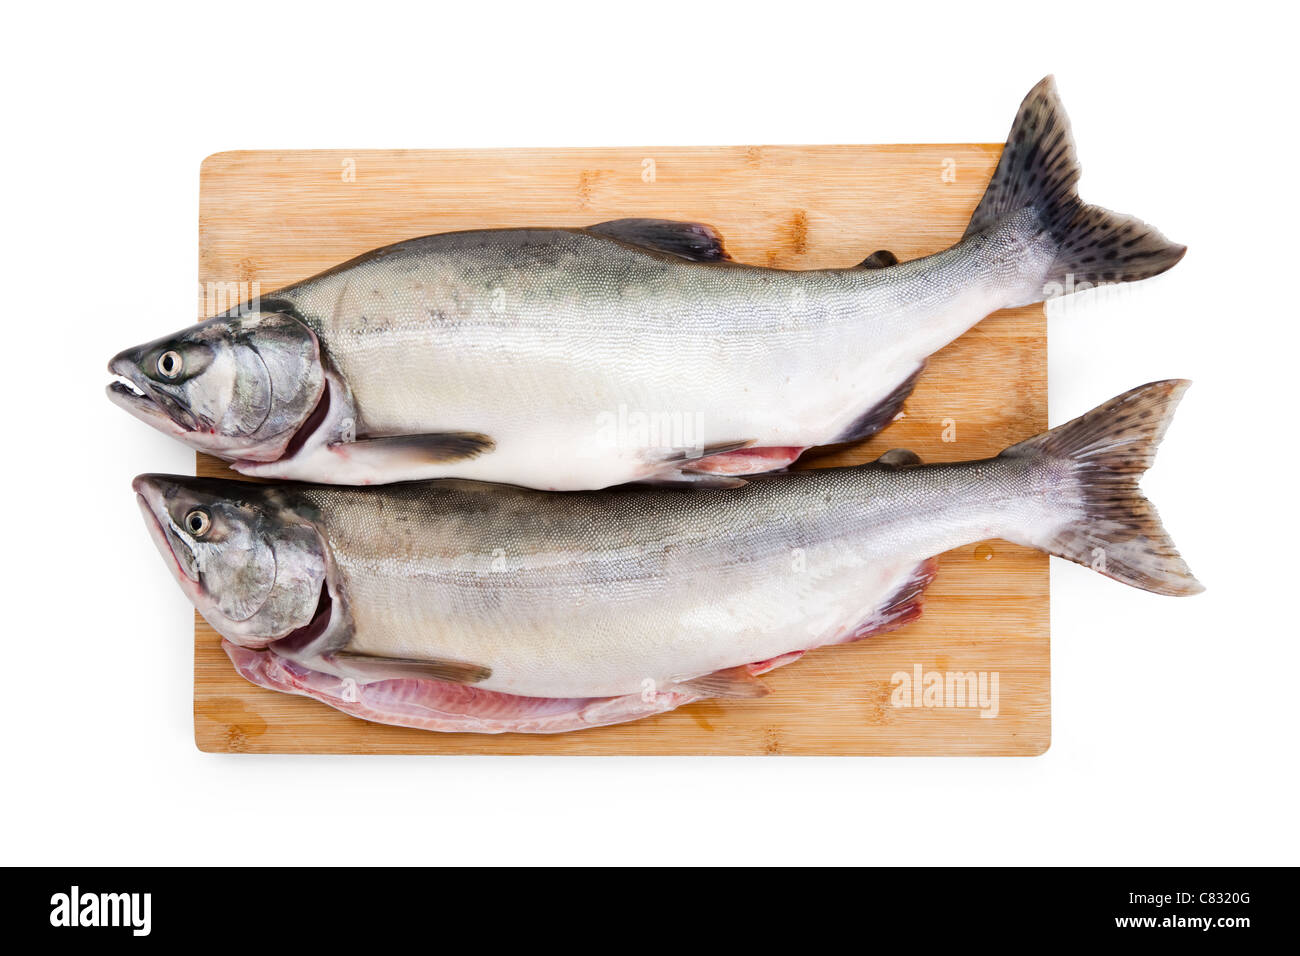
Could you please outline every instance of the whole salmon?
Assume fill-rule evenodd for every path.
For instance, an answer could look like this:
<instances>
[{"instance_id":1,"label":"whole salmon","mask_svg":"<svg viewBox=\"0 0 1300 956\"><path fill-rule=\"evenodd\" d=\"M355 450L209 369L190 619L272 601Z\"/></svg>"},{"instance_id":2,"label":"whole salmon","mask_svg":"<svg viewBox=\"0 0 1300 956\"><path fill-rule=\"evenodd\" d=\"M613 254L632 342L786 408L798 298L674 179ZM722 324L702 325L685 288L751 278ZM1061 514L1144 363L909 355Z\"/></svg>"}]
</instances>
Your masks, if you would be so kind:
<instances>
[{"instance_id":1,"label":"whole salmon","mask_svg":"<svg viewBox=\"0 0 1300 956\"><path fill-rule=\"evenodd\" d=\"M456 479L372 489L284 485L147 475L134 482L148 527L186 594L220 634L241 673L262 686L308 695L367 719L439 730L554 732L634 719L707 696L753 697L765 691L755 676L815 648L890 631L915 617L939 552L997 536L1086 564L1110 577L1159 594L1185 595L1202 590L1137 487L1187 383L1167 380L1134 390L1063 426L1013 446L991 460L927 466L898 450L871 465L763 476L734 489L630 487L562 495Z\"/></svg>"},{"instance_id":2,"label":"whole salmon","mask_svg":"<svg viewBox=\"0 0 1300 956\"><path fill-rule=\"evenodd\" d=\"M661 480L727 483L726 476L771 470L792 462L806 447L866 438L895 417L929 356L997 309L1022 305L1093 283L1142 279L1170 268L1185 251L1138 220L1083 203L1074 189L1080 172L1064 114L1050 76L1032 90L1020 110L995 173L960 242L936 255L901 263L882 250L854 268L789 271L730 262L715 231L703 225L634 218L577 228L485 230L428 236L382 248L168 337L123 352L111 361L110 398L139 418L250 475L343 485L458 476L553 490L596 489L630 481Z\"/></svg>"}]
</instances>

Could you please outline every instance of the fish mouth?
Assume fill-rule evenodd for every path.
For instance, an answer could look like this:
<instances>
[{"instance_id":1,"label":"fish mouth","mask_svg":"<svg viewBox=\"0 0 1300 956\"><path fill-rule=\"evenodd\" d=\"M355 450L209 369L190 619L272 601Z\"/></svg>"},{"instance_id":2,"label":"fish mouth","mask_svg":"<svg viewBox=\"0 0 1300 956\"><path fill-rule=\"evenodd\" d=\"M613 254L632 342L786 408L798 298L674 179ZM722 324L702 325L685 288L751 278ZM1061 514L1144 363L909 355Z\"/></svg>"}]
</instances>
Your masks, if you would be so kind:
<instances>
[{"instance_id":1,"label":"fish mouth","mask_svg":"<svg viewBox=\"0 0 1300 956\"><path fill-rule=\"evenodd\" d=\"M174 437L184 440L196 429L190 424L181 421L165 407L161 401L132 375L130 365L119 357L109 363L108 370L115 379L105 388L108 399L138 419Z\"/></svg>"},{"instance_id":2,"label":"fish mouth","mask_svg":"<svg viewBox=\"0 0 1300 956\"><path fill-rule=\"evenodd\" d=\"M202 596L202 587L197 577L192 575L176 553L174 545L158 515L163 496L161 489L145 474L135 478L131 486L136 493L137 504L144 518L146 526L152 540L185 593L193 602Z\"/></svg>"},{"instance_id":3,"label":"fish mouth","mask_svg":"<svg viewBox=\"0 0 1300 956\"><path fill-rule=\"evenodd\" d=\"M107 368L113 379L106 387L106 395L110 401L144 423L200 452L230 461L243 458L255 463L276 460L283 445L291 436L276 436L270 439L234 436L221 431L210 418L191 409L182 401L159 389L138 368L132 352L125 352L111 360ZM313 428L320 423L314 415L310 421Z\"/></svg>"}]
</instances>

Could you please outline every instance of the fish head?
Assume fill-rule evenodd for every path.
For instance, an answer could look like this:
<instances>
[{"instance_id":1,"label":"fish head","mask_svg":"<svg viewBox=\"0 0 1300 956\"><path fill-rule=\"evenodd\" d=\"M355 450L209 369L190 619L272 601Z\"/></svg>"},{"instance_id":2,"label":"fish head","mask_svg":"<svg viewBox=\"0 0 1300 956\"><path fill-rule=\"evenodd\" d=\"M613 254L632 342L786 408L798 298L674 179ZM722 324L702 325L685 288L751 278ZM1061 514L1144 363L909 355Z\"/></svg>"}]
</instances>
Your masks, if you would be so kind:
<instances>
[{"instance_id":1,"label":"fish head","mask_svg":"<svg viewBox=\"0 0 1300 956\"><path fill-rule=\"evenodd\" d=\"M326 545L313 520L286 493L271 487L232 481L148 474L136 478L132 484L149 533L189 600L221 635L244 647L260 647L310 627L329 602L327 586L328 559Z\"/></svg>"},{"instance_id":2,"label":"fish head","mask_svg":"<svg viewBox=\"0 0 1300 956\"><path fill-rule=\"evenodd\" d=\"M325 393L325 376L318 339L311 329L292 315L275 311L216 316L169 336L125 350L113 358L107 368L118 379L108 386L108 398L136 417L199 450L228 460L276 461L313 414Z\"/></svg>"}]
</instances>

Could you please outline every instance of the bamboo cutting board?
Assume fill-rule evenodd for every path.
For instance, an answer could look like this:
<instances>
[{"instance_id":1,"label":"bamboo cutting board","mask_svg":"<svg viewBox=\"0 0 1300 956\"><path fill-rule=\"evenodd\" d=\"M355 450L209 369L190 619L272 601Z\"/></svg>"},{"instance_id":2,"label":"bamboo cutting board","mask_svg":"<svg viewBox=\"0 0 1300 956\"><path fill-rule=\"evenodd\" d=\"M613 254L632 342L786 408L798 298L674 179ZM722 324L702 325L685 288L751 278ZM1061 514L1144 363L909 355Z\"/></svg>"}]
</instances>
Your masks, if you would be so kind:
<instances>
[{"instance_id":1,"label":"bamboo cutting board","mask_svg":"<svg viewBox=\"0 0 1300 956\"><path fill-rule=\"evenodd\" d=\"M623 216L705 221L717 228L737 261L794 269L849 266L882 247L906 260L939 251L959 238L995 167L1001 145L942 145L442 151L306 151L221 153L208 158L200 168L200 318L330 267L368 250L407 238L450 230L518 226L582 226ZM774 692L761 700L701 702L638 722L554 736L441 734L362 722L316 701L257 688L236 675L212 629L196 615L195 736L200 750L220 752L602 754L1041 754L1050 744L1047 556L995 540L946 553L920 619L891 634L817 651L764 677ZM910 447L930 462L987 457L1047 427L1045 316L1038 305L995 314L932 359L898 421L866 443L802 462L804 468L869 461L891 447ZM984 708L958 696L967 674L984 683ZM199 455L199 474L233 476L221 461Z\"/></svg>"}]
</instances>

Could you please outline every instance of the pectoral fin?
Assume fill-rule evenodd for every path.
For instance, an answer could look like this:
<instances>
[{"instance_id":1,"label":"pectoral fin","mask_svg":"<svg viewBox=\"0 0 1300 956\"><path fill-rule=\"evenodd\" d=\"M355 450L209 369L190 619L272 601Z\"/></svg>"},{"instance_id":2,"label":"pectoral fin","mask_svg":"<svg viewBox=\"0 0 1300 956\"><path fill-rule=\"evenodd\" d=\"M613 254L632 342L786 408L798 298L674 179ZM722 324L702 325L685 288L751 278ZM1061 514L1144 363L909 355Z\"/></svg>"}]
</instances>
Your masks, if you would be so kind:
<instances>
[{"instance_id":1,"label":"pectoral fin","mask_svg":"<svg viewBox=\"0 0 1300 956\"><path fill-rule=\"evenodd\" d=\"M395 658L374 656L343 650L330 654L330 660L358 676L372 680L418 678L427 678L462 684L480 683L491 675L491 669L485 666L464 662L436 659Z\"/></svg>"},{"instance_id":2,"label":"pectoral fin","mask_svg":"<svg viewBox=\"0 0 1300 956\"><path fill-rule=\"evenodd\" d=\"M588 231L626 243L673 255L690 261L709 262L731 259L723 246L722 239L712 227L697 223L645 218L628 218L599 223L588 227Z\"/></svg>"},{"instance_id":3,"label":"pectoral fin","mask_svg":"<svg viewBox=\"0 0 1300 956\"><path fill-rule=\"evenodd\" d=\"M362 461L373 459L385 465L446 463L473 459L494 449L495 443L489 436L474 432L445 432L439 433L373 437L363 437L351 442L336 443L329 446L331 450L355 460Z\"/></svg>"}]
</instances>

